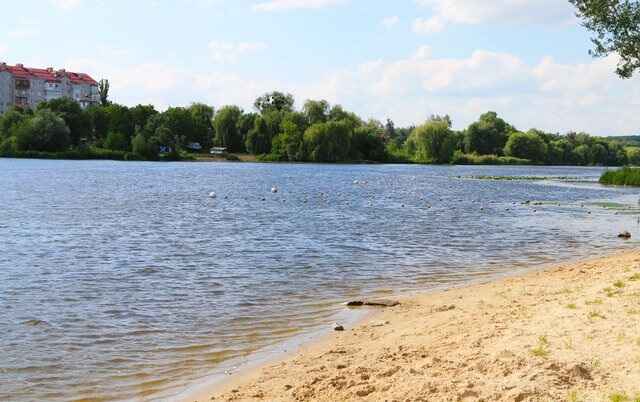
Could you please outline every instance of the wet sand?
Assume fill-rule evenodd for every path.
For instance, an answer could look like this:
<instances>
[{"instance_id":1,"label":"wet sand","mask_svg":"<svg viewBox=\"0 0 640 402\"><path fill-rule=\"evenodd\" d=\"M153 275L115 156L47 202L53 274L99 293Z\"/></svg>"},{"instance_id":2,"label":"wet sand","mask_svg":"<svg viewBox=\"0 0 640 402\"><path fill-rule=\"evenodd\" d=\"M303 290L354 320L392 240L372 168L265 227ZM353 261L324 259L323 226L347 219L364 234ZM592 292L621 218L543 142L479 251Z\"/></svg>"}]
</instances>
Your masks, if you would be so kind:
<instances>
[{"instance_id":1,"label":"wet sand","mask_svg":"<svg viewBox=\"0 0 640 402\"><path fill-rule=\"evenodd\" d=\"M456 289L404 298L401 305L381 310L360 324L301 348L295 354L229 378L227 382L186 395L183 402L226 401L582 401L636 400L640 395L640 252L625 252L610 256L555 266L545 270Z\"/></svg>"}]
</instances>

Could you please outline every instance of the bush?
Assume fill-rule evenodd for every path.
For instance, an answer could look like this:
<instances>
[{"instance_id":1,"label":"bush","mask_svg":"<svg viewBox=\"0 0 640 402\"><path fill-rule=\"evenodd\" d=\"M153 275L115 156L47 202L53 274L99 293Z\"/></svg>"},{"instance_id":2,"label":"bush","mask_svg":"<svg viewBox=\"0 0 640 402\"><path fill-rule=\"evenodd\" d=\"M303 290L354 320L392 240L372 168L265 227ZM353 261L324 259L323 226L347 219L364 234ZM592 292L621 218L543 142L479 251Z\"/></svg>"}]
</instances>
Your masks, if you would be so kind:
<instances>
[{"instance_id":1,"label":"bush","mask_svg":"<svg viewBox=\"0 0 640 402\"><path fill-rule=\"evenodd\" d=\"M143 158L151 160L157 159L158 155L157 147L147 141L145 137L142 133L138 133L132 140L132 152L137 155Z\"/></svg>"},{"instance_id":2,"label":"bush","mask_svg":"<svg viewBox=\"0 0 640 402\"><path fill-rule=\"evenodd\" d=\"M45 109L41 109L36 112L33 117L23 122L20 126L15 129L16 150L21 151L38 151L51 152L62 151L68 148L70 144L69 128L65 124L64 120L49 110Z\"/></svg>"},{"instance_id":3,"label":"bush","mask_svg":"<svg viewBox=\"0 0 640 402\"><path fill-rule=\"evenodd\" d=\"M619 170L607 171L603 174L599 180L601 184L612 185L621 185L640 186L640 168L625 167Z\"/></svg>"},{"instance_id":4,"label":"bush","mask_svg":"<svg viewBox=\"0 0 640 402\"><path fill-rule=\"evenodd\" d=\"M129 142L126 135L120 132L115 132L111 131L107 136L104 142L105 148L112 150L121 151L125 151L129 150Z\"/></svg>"},{"instance_id":5,"label":"bush","mask_svg":"<svg viewBox=\"0 0 640 402\"><path fill-rule=\"evenodd\" d=\"M16 139L15 137L9 137L0 142L0 154L9 154L14 152L17 150Z\"/></svg>"}]
</instances>

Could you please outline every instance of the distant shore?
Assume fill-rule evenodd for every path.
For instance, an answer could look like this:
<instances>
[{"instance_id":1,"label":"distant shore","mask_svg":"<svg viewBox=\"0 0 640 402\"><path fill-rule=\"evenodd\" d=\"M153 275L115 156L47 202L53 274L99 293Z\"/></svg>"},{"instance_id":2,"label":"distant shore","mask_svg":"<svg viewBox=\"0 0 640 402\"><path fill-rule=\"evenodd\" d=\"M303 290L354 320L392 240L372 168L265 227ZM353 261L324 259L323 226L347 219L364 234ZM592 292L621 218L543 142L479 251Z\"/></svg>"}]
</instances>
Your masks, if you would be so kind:
<instances>
[{"instance_id":1,"label":"distant shore","mask_svg":"<svg viewBox=\"0 0 640 402\"><path fill-rule=\"evenodd\" d=\"M321 341L301 348L295 355L231 377L224 384L199 390L184 397L183 402L226 401L420 401L635 401L640 395L640 252L632 251L571 263L557 265L546 270L445 291L402 298L399 306L381 310L359 325L330 335Z\"/></svg>"}]
</instances>

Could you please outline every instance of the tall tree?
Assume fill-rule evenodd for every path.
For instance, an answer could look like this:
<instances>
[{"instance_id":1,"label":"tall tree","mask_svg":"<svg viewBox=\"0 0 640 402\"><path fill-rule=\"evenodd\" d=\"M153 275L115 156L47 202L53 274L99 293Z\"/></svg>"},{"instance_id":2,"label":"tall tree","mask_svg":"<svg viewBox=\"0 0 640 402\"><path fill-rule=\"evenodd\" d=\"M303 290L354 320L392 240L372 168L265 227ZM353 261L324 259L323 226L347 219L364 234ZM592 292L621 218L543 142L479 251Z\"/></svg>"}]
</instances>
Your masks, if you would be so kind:
<instances>
[{"instance_id":1,"label":"tall tree","mask_svg":"<svg viewBox=\"0 0 640 402\"><path fill-rule=\"evenodd\" d=\"M441 164L450 162L454 152L456 144L456 139L450 128L450 121L446 119L436 116L432 116L431 120L427 121L424 125L418 127L413 130L407 141L407 148L410 154L416 162L438 163Z\"/></svg>"},{"instance_id":2,"label":"tall tree","mask_svg":"<svg viewBox=\"0 0 640 402\"><path fill-rule=\"evenodd\" d=\"M110 86L109 80L105 79L101 79L99 82L98 88L98 92L100 99L101 105L106 107L109 103L108 98Z\"/></svg>"},{"instance_id":3,"label":"tall tree","mask_svg":"<svg viewBox=\"0 0 640 402\"><path fill-rule=\"evenodd\" d=\"M616 53L621 57L617 69L617 74L623 78L630 78L640 66L640 1L636 0L569 0L577 9L577 16L583 20L583 25L595 35L591 39L594 46L590 53L596 57L606 56L612 53Z\"/></svg>"},{"instance_id":4,"label":"tall tree","mask_svg":"<svg viewBox=\"0 0 640 402\"><path fill-rule=\"evenodd\" d=\"M488 112L480 116L479 121L470 125L465 134L465 147L467 152L471 153L475 153L483 155L488 154L493 154L497 155L501 154L507 140L507 136L509 132L514 131L513 128L502 119L498 117L497 113L493 112Z\"/></svg>"},{"instance_id":5,"label":"tall tree","mask_svg":"<svg viewBox=\"0 0 640 402\"><path fill-rule=\"evenodd\" d=\"M243 148L242 139L239 132L239 125L243 111L238 106L224 106L218 110L213 121L213 125L215 132L215 144L221 146L226 147L229 152L242 152Z\"/></svg>"},{"instance_id":6,"label":"tall tree","mask_svg":"<svg viewBox=\"0 0 640 402\"><path fill-rule=\"evenodd\" d=\"M330 104L325 100L315 101L317 100L307 100L304 105L302 112L306 118L308 126L319 123L323 123L327 121Z\"/></svg>"},{"instance_id":7,"label":"tall tree","mask_svg":"<svg viewBox=\"0 0 640 402\"><path fill-rule=\"evenodd\" d=\"M294 97L290 94L286 94L278 91L273 91L257 98L254 103L254 107L259 111L264 114L265 112L274 110L282 112L288 112L293 110L294 101Z\"/></svg>"}]
</instances>

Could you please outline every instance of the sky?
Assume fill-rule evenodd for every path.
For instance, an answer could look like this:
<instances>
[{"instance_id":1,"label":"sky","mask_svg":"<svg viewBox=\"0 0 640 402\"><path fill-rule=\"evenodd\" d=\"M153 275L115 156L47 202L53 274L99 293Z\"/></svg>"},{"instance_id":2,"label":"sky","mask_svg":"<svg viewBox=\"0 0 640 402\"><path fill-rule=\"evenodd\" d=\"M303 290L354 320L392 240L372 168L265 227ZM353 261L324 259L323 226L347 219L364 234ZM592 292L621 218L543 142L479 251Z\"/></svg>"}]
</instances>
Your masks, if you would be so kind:
<instances>
[{"instance_id":1,"label":"sky","mask_svg":"<svg viewBox=\"0 0 640 402\"><path fill-rule=\"evenodd\" d=\"M294 94L298 108L308 99L324 99L358 113L362 118L393 119L397 126L419 124L433 114L449 114L456 128L462 129L490 109L521 130L536 128L554 132L583 131L598 135L621 135L640 134L640 77L624 81L615 75L616 55L595 59L588 55L590 34L581 26L570 4L564 0L131 0L23 0L2 5L4 17L0 29L0 61L28 66L64 68L111 80L110 100L128 105L153 104L160 110L202 101L215 107L234 103L250 111L255 98L274 89Z\"/></svg>"}]
</instances>

